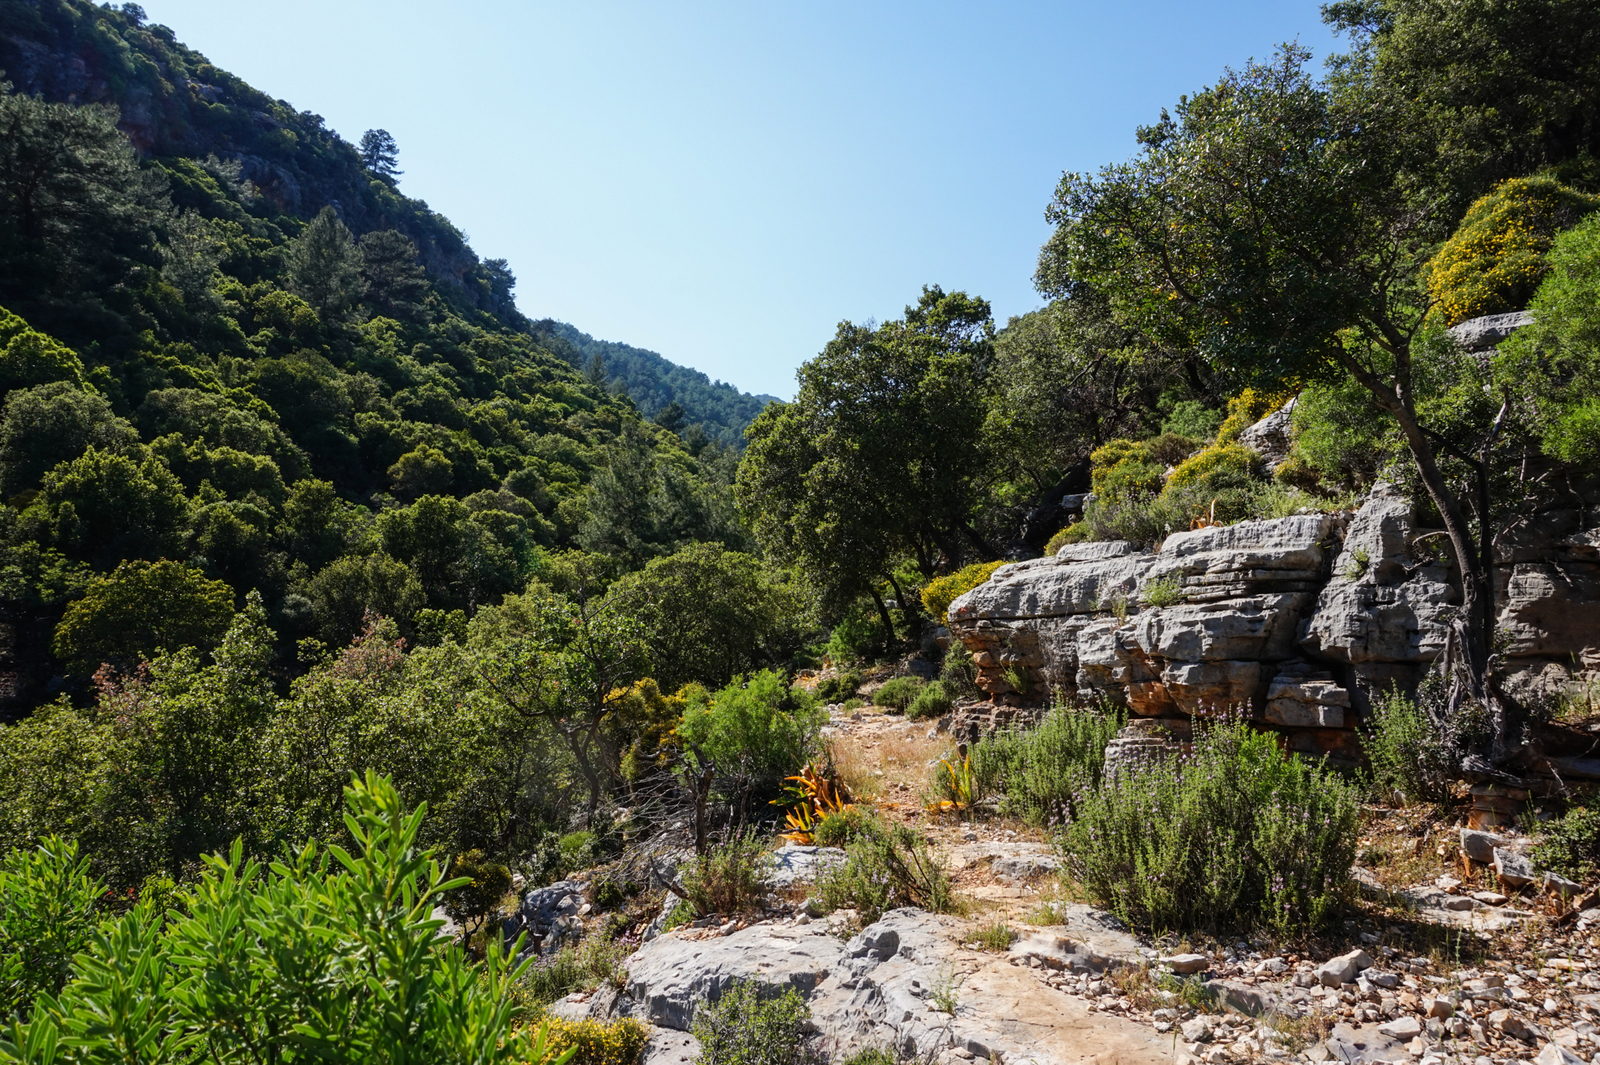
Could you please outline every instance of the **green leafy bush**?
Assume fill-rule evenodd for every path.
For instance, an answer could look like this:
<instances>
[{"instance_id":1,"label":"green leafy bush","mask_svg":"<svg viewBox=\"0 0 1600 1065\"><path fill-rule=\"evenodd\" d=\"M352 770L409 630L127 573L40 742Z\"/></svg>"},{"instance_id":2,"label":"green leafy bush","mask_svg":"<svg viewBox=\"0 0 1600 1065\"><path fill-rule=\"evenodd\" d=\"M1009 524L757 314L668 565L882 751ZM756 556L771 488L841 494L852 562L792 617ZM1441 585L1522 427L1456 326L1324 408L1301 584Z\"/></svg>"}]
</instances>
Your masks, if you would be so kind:
<instances>
[{"instance_id":1,"label":"green leafy bush","mask_svg":"<svg viewBox=\"0 0 1600 1065\"><path fill-rule=\"evenodd\" d=\"M625 945L600 935L590 935L577 945L565 946L554 952L540 956L529 965L516 985L516 996L524 1008L534 1012L574 992L592 990L605 984L618 982L625 974L624 961L630 951Z\"/></svg>"},{"instance_id":2,"label":"green leafy bush","mask_svg":"<svg viewBox=\"0 0 1600 1065\"><path fill-rule=\"evenodd\" d=\"M766 895L764 880L772 866L772 854L754 833L746 832L734 835L722 844L713 848L690 863L681 875L682 885L691 903L700 915L752 912L760 910Z\"/></svg>"},{"instance_id":3,"label":"green leafy bush","mask_svg":"<svg viewBox=\"0 0 1600 1065\"><path fill-rule=\"evenodd\" d=\"M698 746L717 767L718 788L728 797L742 804L774 798L782 789L782 781L820 754L820 732L827 714L808 694L791 687L780 672L764 670L709 695L702 689L691 689L677 733L682 742Z\"/></svg>"},{"instance_id":4,"label":"green leafy bush","mask_svg":"<svg viewBox=\"0 0 1600 1065\"><path fill-rule=\"evenodd\" d=\"M909 708L926 686L926 682L917 677L903 676L893 678L883 684L871 697L874 705L903 712Z\"/></svg>"},{"instance_id":5,"label":"green leafy bush","mask_svg":"<svg viewBox=\"0 0 1600 1065\"><path fill-rule=\"evenodd\" d=\"M922 588L921 599L929 617L941 624L948 624L948 608L953 601L968 591L986 582L1003 561L972 564L945 576L931 580Z\"/></svg>"},{"instance_id":6,"label":"green leafy bush","mask_svg":"<svg viewBox=\"0 0 1600 1065\"><path fill-rule=\"evenodd\" d=\"M1140 590L1141 601L1148 607L1159 608L1175 605L1183 601L1186 597L1182 587L1182 577L1178 574L1173 574L1166 577L1156 578L1146 582Z\"/></svg>"},{"instance_id":7,"label":"green leafy bush","mask_svg":"<svg viewBox=\"0 0 1600 1065\"><path fill-rule=\"evenodd\" d=\"M976 685L977 669L967 648L958 640L953 640L941 663L940 682L952 700L976 696L980 693Z\"/></svg>"},{"instance_id":8,"label":"green leafy bush","mask_svg":"<svg viewBox=\"0 0 1600 1065\"><path fill-rule=\"evenodd\" d=\"M906 709L907 719L916 720L941 717L953 708L953 700L942 681L936 680L926 685Z\"/></svg>"},{"instance_id":9,"label":"green leafy bush","mask_svg":"<svg viewBox=\"0 0 1600 1065\"><path fill-rule=\"evenodd\" d=\"M1347 893L1361 809L1354 789L1329 770L1282 753L1274 736L1253 731L1245 721L1197 722L1193 753L1138 768L1127 768L1078 800L1061 842L1071 875L1095 902L1140 927L1165 930L1246 928L1261 925L1285 934L1315 929L1334 917Z\"/></svg>"},{"instance_id":10,"label":"green leafy bush","mask_svg":"<svg viewBox=\"0 0 1600 1065\"><path fill-rule=\"evenodd\" d=\"M39 994L55 996L72 977L74 956L89 948L102 915L99 906L105 893L105 886L90 876L88 859L80 856L75 842L49 837L30 850L14 849L0 863L0 968L0 1020L12 1017L27 1019Z\"/></svg>"},{"instance_id":11,"label":"green leafy bush","mask_svg":"<svg viewBox=\"0 0 1600 1065\"><path fill-rule=\"evenodd\" d=\"M820 701L826 703L840 702L853 697L863 681L862 674L853 670L847 670L824 678L816 685L815 694Z\"/></svg>"},{"instance_id":12,"label":"green leafy bush","mask_svg":"<svg viewBox=\"0 0 1600 1065\"><path fill-rule=\"evenodd\" d=\"M903 906L916 906L934 912L950 912L955 906L956 900L946 873L921 836L907 826L887 824L870 818L846 847L844 859L820 873L817 882L817 895L828 909L856 908L863 922L875 921L883 912Z\"/></svg>"},{"instance_id":13,"label":"green leafy bush","mask_svg":"<svg viewBox=\"0 0 1600 1065\"><path fill-rule=\"evenodd\" d=\"M1587 880L1600 866L1600 807L1592 808L1586 805L1571 808L1559 818L1544 825L1530 855L1538 865L1576 879Z\"/></svg>"},{"instance_id":14,"label":"green leafy bush","mask_svg":"<svg viewBox=\"0 0 1600 1065\"><path fill-rule=\"evenodd\" d=\"M179 910L164 910L149 899L101 923L97 937L74 959L69 979L26 1020L0 1035L0 1059L47 1060L44 1046L69 1045L76 1061L186 1061L201 1057L229 1065L303 1055L327 1062L422 1061L463 1064L530 1061L529 1033L516 1029L510 991L517 974L495 943L479 968L437 938L441 922L430 916L442 893L460 885L446 880L432 855L415 847L424 808L408 811L387 779L371 774L348 789L350 849L309 845L270 868L245 859L237 842L228 857L209 856ZM6 925L49 922L37 911L7 915ZM59 869L73 866L65 853L43 860ZM14 874L30 861L11 857L5 867Z\"/></svg>"},{"instance_id":15,"label":"green leafy bush","mask_svg":"<svg viewBox=\"0 0 1600 1065\"><path fill-rule=\"evenodd\" d=\"M831 847L842 847L868 830L873 816L857 804L851 804L841 809L824 812L816 819L813 830L813 838L817 845Z\"/></svg>"},{"instance_id":16,"label":"green leafy bush","mask_svg":"<svg viewBox=\"0 0 1600 1065\"><path fill-rule=\"evenodd\" d=\"M1450 800L1452 786L1458 775L1457 761L1446 736L1418 704L1398 692L1390 692L1375 701L1362 740L1375 787L1386 798L1444 804Z\"/></svg>"},{"instance_id":17,"label":"green leafy bush","mask_svg":"<svg viewBox=\"0 0 1600 1065\"><path fill-rule=\"evenodd\" d=\"M780 990L754 981L741 980L734 983L714 1001L702 1003L695 1011L692 1029L702 1049L697 1065L799 1065L806 1060L804 1044L811 1012L798 989L790 985Z\"/></svg>"},{"instance_id":18,"label":"green leafy bush","mask_svg":"<svg viewBox=\"0 0 1600 1065\"><path fill-rule=\"evenodd\" d=\"M996 731L973 746L969 754L977 796L1003 795L1010 809L1035 824L1062 823L1074 817L1080 797L1099 788L1103 773L1105 748L1125 723L1125 711L1107 702L1092 707L1078 708L1057 703L1035 729Z\"/></svg>"},{"instance_id":19,"label":"green leafy bush","mask_svg":"<svg viewBox=\"0 0 1600 1065\"><path fill-rule=\"evenodd\" d=\"M1180 400L1173 404L1167 417L1162 424L1162 434L1171 434L1201 440L1213 439L1225 416L1223 412L1207 405L1202 400Z\"/></svg>"},{"instance_id":20,"label":"green leafy bush","mask_svg":"<svg viewBox=\"0 0 1600 1065\"><path fill-rule=\"evenodd\" d=\"M1110 503L1130 497L1155 495L1162 489L1165 467L1155 459L1148 444L1125 439L1109 441L1091 453L1091 486L1097 497Z\"/></svg>"},{"instance_id":21,"label":"green leafy bush","mask_svg":"<svg viewBox=\"0 0 1600 1065\"><path fill-rule=\"evenodd\" d=\"M452 880L464 880L468 882L446 892L444 896L446 911L470 933L476 930L493 915L501 900L511 889L512 878L507 865L488 859L482 850L474 848L455 857L450 864L449 875Z\"/></svg>"}]
</instances>

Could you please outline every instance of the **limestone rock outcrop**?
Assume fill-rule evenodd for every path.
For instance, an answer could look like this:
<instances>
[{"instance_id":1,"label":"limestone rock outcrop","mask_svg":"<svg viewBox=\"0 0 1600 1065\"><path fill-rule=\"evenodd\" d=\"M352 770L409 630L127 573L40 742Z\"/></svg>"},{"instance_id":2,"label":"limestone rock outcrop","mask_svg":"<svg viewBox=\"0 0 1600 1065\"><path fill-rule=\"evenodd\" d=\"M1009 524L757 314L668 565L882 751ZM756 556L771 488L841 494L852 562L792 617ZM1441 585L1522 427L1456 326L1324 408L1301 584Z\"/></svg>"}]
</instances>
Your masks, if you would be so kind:
<instances>
[{"instance_id":1,"label":"limestone rock outcrop","mask_svg":"<svg viewBox=\"0 0 1600 1065\"><path fill-rule=\"evenodd\" d=\"M950 631L973 652L980 687L998 704L1039 703L1051 692L1120 701L1141 724L1118 741L1132 753L1158 746L1157 735L1180 737L1195 714L1231 709L1282 735L1293 750L1353 761L1361 755L1355 731L1375 696L1393 687L1412 691L1444 648L1446 628L1461 600L1444 533L1420 526L1412 503L1391 486L1379 485L1355 514L1308 514L1172 533L1153 554L1125 541L1066 545L1056 556L1002 567L950 606ZM1496 543L1497 600L1510 690L1558 692L1580 672L1600 670L1600 524L1576 511L1549 511L1511 530Z\"/></svg>"}]
</instances>

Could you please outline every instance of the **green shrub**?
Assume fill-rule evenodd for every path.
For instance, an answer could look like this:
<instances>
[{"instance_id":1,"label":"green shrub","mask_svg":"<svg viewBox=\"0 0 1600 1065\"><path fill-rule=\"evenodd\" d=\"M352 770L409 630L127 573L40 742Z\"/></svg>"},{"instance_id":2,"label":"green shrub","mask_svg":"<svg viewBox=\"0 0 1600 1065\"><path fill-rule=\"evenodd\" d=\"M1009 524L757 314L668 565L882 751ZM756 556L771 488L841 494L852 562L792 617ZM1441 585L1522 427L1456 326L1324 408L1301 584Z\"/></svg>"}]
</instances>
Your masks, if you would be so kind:
<instances>
[{"instance_id":1,"label":"green shrub","mask_svg":"<svg viewBox=\"0 0 1600 1065\"><path fill-rule=\"evenodd\" d=\"M89 859L80 857L76 843L52 837L42 840L35 848L11 850L0 863L0 1022L11 1017L28 1018L38 994L58 995L72 975L74 957L89 947L102 916L99 906L105 893L104 885L89 875Z\"/></svg>"},{"instance_id":2,"label":"green shrub","mask_svg":"<svg viewBox=\"0 0 1600 1065\"><path fill-rule=\"evenodd\" d=\"M699 688L687 692L687 703L676 733L683 742L696 745L717 765L717 788L726 798L743 805L776 797L781 792L783 779L815 759L820 752L820 730L826 722L826 712L807 694L789 686L782 674L768 670L753 675L743 684L737 681L712 695Z\"/></svg>"},{"instance_id":3,"label":"green shrub","mask_svg":"<svg viewBox=\"0 0 1600 1065\"><path fill-rule=\"evenodd\" d=\"M969 941L976 949L992 953L1005 953L1017 937L1016 932L1002 920L997 919L979 927Z\"/></svg>"},{"instance_id":4,"label":"green shrub","mask_svg":"<svg viewBox=\"0 0 1600 1065\"><path fill-rule=\"evenodd\" d=\"M1163 434L1171 434L1201 440L1208 440L1214 438L1224 418L1224 413L1198 400L1182 400L1173 404L1161 427Z\"/></svg>"},{"instance_id":5,"label":"green shrub","mask_svg":"<svg viewBox=\"0 0 1600 1065\"><path fill-rule=\"evenodd\" d=\"M856 1051L842 1060L842 1065L899 1065L899 1059L892 1050L879 1046L870 1046Z\"/></svg>"},{"instance_id":6,"label":"green shrub","mask_svg":"<svg viewBox=\"0 0 1600 1065\"><path fill-rule=\"evenodd\" d=\"M625 974L623 963L629 951L622 943L592 934L576 946L567 946L539 957L528 967L518 984L518 996L526 1006L536 1008L546 1006L574 992L592 990L607 983L614 983Z\"/></svg>"},{"instance_id":7,"label":"green shrub","mask_svg":"<svg viewBox=\"0 0 1600 1065\"><path fill-rule=\"evenodd\" d=\"M759 911L765 900L766 891L764 880L771 870L773 859L765 844L752 832L735 834L727 841L695 859L682 874L681 881L689 900L700 915L741 913Z\"/></svg>"},{"instance_id":8,"label":"green shrub","mask_svg":"<svg viewBox=\"0 0 1600 1065\"><path fill-rule=\"evenodd\" d=\"M1458 775L1457 761L1446 737L1427 714L1413 701L1398 692L1389 692L1374 703L1362 740L1375 787L1383 798L1444 804L1449 802L1453 784Z\"/></svg>"},{"instance_id":9,"label":"green shrub","mask_svg":"<svg viewBox=\"0 0 1600 1065\"><path fill-rule=\"evenodd\" d=\"M918 720L941 717L952 709L953 701L942 681L933 681L923 688L906 710L907 717L912 720Z\"/></svg>"},{"instance_id":10,"label":"green shrub","mask_svg":"<svg viewBox=\"0 0 1600 1065\"><path fill-rule=\"evenodd\" d=\"M864 699L857 697L853 697L845 700L840 706L844 712L852 712L862 708L868 704Z\"/></svg>"},{"instance_id":11,"label":"green shrub","mask_svg":"<svg viewBox=\"0 0 1600 1065\"><path fill-rule=\"evenodd\" d=\"M977 797L1003 794L1010 809L1035 824L1061 823L1074 817L1078 797L1099 787L1102 778L1105 748L1124 724L1126 714L1119 708L1106 702L1094 707L1076 708L1058 703L1037 727L1025 730L1005 730L992 733L971 748L970 758Z\"/></svg>"},{"instance_id":12,"label":"green shrub","mask_svg":"<svg viewBox=\"0 0 1600 1065\"><path fill-rule=\"evenodd\" d=\"M626 1018L608 1022L591 1019L573 1021L549 1016L546 1046L551 1053L558 1054L572 1050L570 1065L635 1065L649 1039L649 1029L638 1019Z\"/></svg>"},{"instance_id":13,"label":"green shrub","mask_svg":"<svg viewBox=\"0 0 1600 1065\"><path fill-rule=\"evenodd\" d=\"M815 689L815 695L821 702L832 703L844 701L855 695L863 680L862 675L855 670L848 670L820 680Z\"/></svg>"},{"instance_id":14,"label":"green shrub","mask_svg":"<svg viewBox=\"0 0 1600 1065\"><path fill-rule=\"evenodd\" d=\"M1076 802L1076 815L1061 838L1070 873L1092 899L1131 923L1154 930L1231 929L1264 925L1284 935L1320 927L1335 915L1347 893L1361 808L1354 789L1329 770L1282 753L1274 736L1253 731L1245 721L1197 722L1193 753L1122 771Z\"/></svg>"},{"instance_id":15,"label":"green shrub","mask_svg":"<svg viewBox=\"0 0 1600 1065\"><path fill-rule=\"evenodd\" d=\"M887 825L873 818L863 824L859 833L846 847L844 860L824 870L817 879L817 895L828 909L855 908L865 924L876 920L886 911L904 906L915 906L934 912L951 912L956 901L945 871L920 835L904 825Z\"/></svg>"},{"instance_id":16,"label":"green shrub","mask_svg":"<svg viewBox=\"0 0 1600 1065\"><path fill-rule=\"evenodd\" d=\"M1140 590L1140 597L1144 605L1154 608L1159 608L1176 605L1186 599L1181 575L1173 574L1168 576L1147 581Z\"/></svg>"},{"instance_id":17,"label":"green shrub","mask_svg":"<svg viewBox=\"0 0 1600 1065\"><path fill-rule=\"evenodd\" d=\"M825 647L826 653L834 663L867 662L880 657L887 647L889 636L885 631L875 603L868 597L860 597L849 605L831 631Z\"/></svg>"},{"instance_id":18,"label":"green shrub","mask_svg":"<svg viewBox=\"0 0 1600 1065\"><path fill-rule=\"evenodd\" d=\"M790 984L781 990L752 981L736 981L716 1001L702 1003L695 1011L692 1030L702 1049L697 1065L798 1065L805 1060L805 1040L810 1018L810 1011L798 989Z\"/></svg>"},{"instance_id":19,"label":"green shrub","mask_svg":"<svg viewBox=\"0 0 1600 1065\"><path fill-rule=\"evenodd\" d=\"M970 564L950 574L930 580L922 589L921 600L930 618L941 624L948 624L948 609L952 602L966 592L986 582L1003 561Z\"/></svg>"},{"instance_id":20,"label":"green shrub","mask_svg":"<svg viewBox=\"0 0 1600 1065\"><path fill-rule=\"evenodd\" d=\"M841 809L824 813L816 819L813 830L813 837L816 845L841 848L870 829L871 815L858 805L853 804Z\"/></svg>"},{"instance_id":21,"label":"green shrub","mask_svg":"<svg viewBox=\"0 0 1600 1065\"><path fill-rule=\"evenodd\" d=\"M1575 879L1586 880L1600 867L1600 807L1577 806L1569 810L1561 817L1544 825L1530 855L1536 864Z\"/></svg>"},{"instance_id":22,"label":"green shrub","mask_svg":"<svg viewBox=\"0 0 1600 1065\"><path fill-rule=\"evenodd\" d=\"M1162 434L1143 442L1153 460L1165 467L1173 467L1177 466L1202 447L1206 441L1188 436L1164 431Z\"/></svg>"},{"instance_id":23,"label":"green shrub","mask_svg":"<svg viewBox=\"0 0 1600 1065\"><path fill-rule=\"evenodd\" d=\"M349 850L308 844L270 867L245 859L237 841L227 857L211 856L176 911L145 899L124 914L103 921L50 1007L0 1033L0 1060L175 1061L205 1060L225 1065L305 1056L332 1063L395 1061L510 1063L530 1061L529 1032L516 1029L511 990L517 975L495 943L481 966L439 940L433 908L450 885L432 854L415 846L424 810L408 811L388 779L370 774L347 789ZM6 928L50 923L50 919L34 911L5 914ZM62 1059L45 1055L41 1047L71 1047ZM72 864L65 854L47 860L58 869ZM14 876L19 858L5 863Z\"/></svg>"},{"instance_id":24,"label":"green shrub","mask_svg":"<svg viewBox=\"0 0 1600 1065\"><path fill-rule=\"evenodd\" d=\"M1097 497L1110 503L1130 497L1154 495L1161 490L1165 469L1154 457L1148 445L1127 439L1116 439L1091 452L1091 487Z\"/></svg>"},{"instance_id":25,"label":"green shrub","mask_svg":"<svg viewBox=\"0 0 1600 1065\"><path fill-rule=\"evenodd\" d=\"M925 687L927 682L915 677L903 676L893 678L883 684L871 697L874 705L903 712L908 709Z\"/></svg>"},{"instance_id":26,"label":"green shrub","mask_svg":"<svg viewBox=\"0 0 1600 1065\"><path fill-rule=\"evenodd\" d=\"M1546 256L1555 234L1576 224L1583 216L1600 208L1600 198L1563 185L1551 178L1538 176L1507 179L1471 205L1458 228L1423 269L1434 306L1431 315L1449 326L1471 318L1521 309L1527 304L1547 270Z\"/></svg>"},{"instance_id":27,"label":"green shrub","mask_svg":"<svg viewBox=\"0 0 1600 1065\"><path fill-rule=\"evenodd\" d=\"M1324 488L1354 490L1374 482L1383 466L1398 454L1399 439L1391 420L1374 406L1370 393L1355 380L1345 377L1334 383L1314 382L1301 392L1291 416L1292 445L1289 460L1306 470L1287 474L1306 483L1312 473Z\"/></svg>"},{"instance_id":28,"label":"green shrub","mask_svg":"<svg viewBox=\"0 0 1600 1065\"><path fill-rule=\"evenodd\" d=\"M445 892L445 907L450 916L463 925L469 934L476 931L494 912L502 899L511 889L511 875L507 865L490 860L480 849L473 849L455 857L450 864L449 875L452 879L465 879L468 883Z\"/></svg>"},{"instance_id":29,"label":"green shrub","mask_svg":"<svg viewBox=\"0 0 1600 1065\"><path fill-rule=\"evenodd\" d=\"M953 640L941 664L940 681L952 700L977 696L980 692L976 685L977 669L967 648L958 640Z\"/></svg>"}]
</instances>

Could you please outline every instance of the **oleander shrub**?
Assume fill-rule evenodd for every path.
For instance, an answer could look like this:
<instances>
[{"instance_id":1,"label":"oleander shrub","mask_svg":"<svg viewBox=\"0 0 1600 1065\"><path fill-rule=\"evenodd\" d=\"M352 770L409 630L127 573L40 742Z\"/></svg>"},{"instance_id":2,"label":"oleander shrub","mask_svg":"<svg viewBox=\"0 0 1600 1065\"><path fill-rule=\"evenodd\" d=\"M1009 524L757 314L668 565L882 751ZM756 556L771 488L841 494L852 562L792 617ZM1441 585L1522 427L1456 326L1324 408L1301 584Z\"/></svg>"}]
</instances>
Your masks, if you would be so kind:
<instances>
[{"instance_id":1,"label":"oleander shrub","mask_svg":"<svg viewBox=\"0 0 1600 1065\"><path fill-rule=\"evenodd\" d=\"M994 795L1003 796L1003 808L1037 825L1065 823L1075 815L1077 802L1101 785L1106 747L1126 721L1125 711L1108 702L1078 708L1059 699L1036 728L998 730L973 745L970 751L974 788L979 798Z\"/></svg>"},{"instance_id":2,"label":"oleander shrub","mask_svg":"<svg viewBox=\"0 0 1600 1065\"><path fill-rule=\"evenodd\" d=\"M871 697L874 705L903 712L909 708L926 686L926 682L917 677L903 676L893 678L883 684Z\"/></svg>"},{"instance_id":3,"label":"oleander shrub","mask_svg":"<svg viewBox=\"0 0 1600 1065\"><path fill-rule=\"evenodd\" d=\"M1517 310L1527 305L1548 270L1546 255L1556 235L1600 207L1600 197L1565 186L1550 177L1535 176L1508 179L1472 204L1455 232L1423 269L1433 307L1429 315L1449 325L1480 316Z\"/></svg>"},{"instance_id":4,"label":"oleander shrub","mask_svg":"<svg viewBox=\"0 0 1600 1065\"><path fill-rule=\"evenodd\" d=\"M734 982L717 1000L701 1003L695 1011L692 1030L701 1047L698 1065L800 1065L807 1060L805 1040L810 1019L810 1010L797 988L789 984L781 989L750 980Z\"/></svg>"},{"instance_id":5,"label":"oleander shrub","mask_svg":"<svg viewBox=\"0 0 1600 1065\"><path fill-rule=\"evenodd\" d=\"M885 912L903 906L915 906L933 912L952 912L957 902L943 865L920 834L905 826L886 823L874 818L866 820L853 840L846 845L844 859L819 873L815 892L827 909L854 908L864 923L875 921Z\"/></svg>"},{"instance_id":6,"label":"oleander shrub","mask_svg":"<svg viewBox=\"0 0 1600 1065\"><path fill-rule=\"evenodd\" d=\"M80 856L76 842L49 836L32 848L11 850L0 862L0 1022L15 1017L26 1020L39 994L57 995L73 975L73 959L88 948L103 916L104 884L90 875L88 858Z\"/></svg>"},{"instance_id":7,"label":"oleander shrub","mask_svg":"<svg viewBox=\"0 0 1600 1065\"><path fill-rule=\"evenodd\" d=\"M921 600L930 618L941 624L948 624L948 610L952 602L966 592L986 582L1003 561L995 561L972 564L945 576L936 578L928 582L921 591Z\"/></svg>"},{"instance_id":8,"label":"oleander shrub","mask_svg":"<svg viewBox=\"0 0 1600 1065\"><path fill-rule=\"evenodd\" d=\"M701 915L753 912L760 910L765 900L766 892L764 881L772 869L773 858L765 843L752 831L737 833L692 861L681 874L681 882L689 901Z\"/></svg>"},{"instance_id":9,"label":"oleander shrub","mask_svg":"<svg viewBox=\"0 0 1600 1065\"><path fill-rule=\"evenodd\" d=\"M927 684L906 709L906 716L912 720L918 720L941 717L952 709L954 702L942 681L937 680Z\"/></svg>"},{"instance_id":10,"label":"oleander shrub","mask_svg":"<svg viewBox=\"0 0 1600 1065\"><path fill-rule=\"evenodd\" d=\"M635 1018L624 1018L610 1022L588 1019L575 1021L554 1017L548 1017L547 1048L554 1055L572 1050L571 1065L635 1065L649 1039L649 1029Z\"/></svg>"},{"instance_id":11,"label":"oleander shrub","mask_svg":"<svg viewBox=\"0 0 1600 1065\"><path fill-rule=\"evenodd\" d=\"M0 1030L0 1061L177 1062L202 1060L228 1065L288 1059L357 1064L408 1061L482 1065L539 1061L546 1055L527 1028L519 1028L512 990L519 973L496 941L478 966L439 937L433 909L455 883L447 880L433 853L416 846L425 808L406 809L390 780L371 772L347 788L346 847L307 844L270 865L245 858L241 841L226 855L210 855L176 907L154 893L120 914L106 914L54 995L40 997L30 1016ZM5 924L9 929L63 923L39 911L39 894L9 892ZM63 851L51 856L5 860L9 876L28 865L81 887L75 859Z\"/></svg>"},{"instance_id":12,"label":"oleander shrub","mask_svg":"<svg viewBox=\"0 0 1600 1065\"><path fill-rule=\"evenodd\" d=\"M1320 764L1284 754L1273 736L1252 730L1242 719L1197 720L1193 752L1123 769L1080 798L1060 840L1070 874L1090 898L1132 924L1151 930L1231 930L1262 926L1284 935L1323 927L1339 912L1348 894L1361 812L1356 788Z\"/></svg>"}]
</instances>

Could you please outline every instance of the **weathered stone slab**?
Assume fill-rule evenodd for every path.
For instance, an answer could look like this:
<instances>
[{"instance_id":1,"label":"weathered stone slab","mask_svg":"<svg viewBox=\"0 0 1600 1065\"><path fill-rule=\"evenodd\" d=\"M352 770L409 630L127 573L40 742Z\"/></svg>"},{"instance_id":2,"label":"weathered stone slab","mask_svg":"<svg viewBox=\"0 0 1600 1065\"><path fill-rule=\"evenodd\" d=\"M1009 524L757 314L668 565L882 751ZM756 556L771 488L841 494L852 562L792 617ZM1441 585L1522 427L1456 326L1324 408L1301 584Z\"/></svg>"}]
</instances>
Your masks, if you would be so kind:
<instances>
[{"instance_id":1,"label":"weathered stone slab","mask_svg":"<svg viewBox=\"0 0 1600 1065\"><path fill-rule=\"evenodd\" d=\"M1054 617L1097 612L1118 597L1133 601L1141 578L1154 561L1154 556L1126 555L1094 561L1063 563L1052 557L999 568L989 581L955 599L947 613L954 626L980 618L999 620Z\"/></svg>"},{"instance_id":2,"label":"weathered stone slab","mask_svg":"<svg viewBox=\"0 0 1600 1065\"><path fill-rule=\"evenodd\" d=\"M1141 649L1151 655L1193 661L1228 659L1283 659L1294 653L1296 632L1301 615L1313 598L1307 593L1261 595L1214 604L1194 605L1185 604L1149 611L1131 619L1132 632Z\"/></svg>"}]
</instances>

